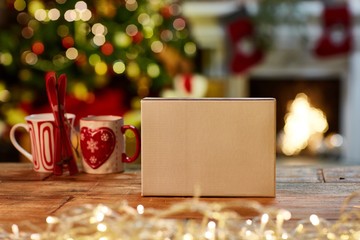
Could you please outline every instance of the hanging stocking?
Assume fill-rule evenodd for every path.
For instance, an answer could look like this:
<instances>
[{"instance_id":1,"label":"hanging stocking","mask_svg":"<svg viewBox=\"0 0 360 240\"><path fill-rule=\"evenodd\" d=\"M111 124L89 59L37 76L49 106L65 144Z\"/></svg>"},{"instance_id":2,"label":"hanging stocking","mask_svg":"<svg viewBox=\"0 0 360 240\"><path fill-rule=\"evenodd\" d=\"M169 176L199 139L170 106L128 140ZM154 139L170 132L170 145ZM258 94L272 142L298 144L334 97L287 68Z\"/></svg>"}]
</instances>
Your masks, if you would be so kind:
<instances>
[{"instance_id":1,"label":"hanging stocking","mask_svg":"<svg viewBox=\"0 0 360 240\"><path fill-rule=\"evenodd\" d=\"M351 15L349 11L348 7L345 3L344 5L326 6L323 13L323 34L316 45L315 50L315 54L320 57L328 57L341 54L345 54L351 51L352 45L353 40L351 34Z\"/></svg>"},{"instance_id":2,"label":"hanging stocking","mask_svg":"<svg viewBox=\"0 0 360 240\"><path fill-rule=\"evenodd\" d=\"M244 72L254 65L258 63L262 58L262 53L259 48L255 45L254 40L254 27L252 21L244 17L230 23L228 27L228 31L232 46L233 50L232 49L233 55L230 64L230 70L234 73L240 73Z\"/></svg>"}]
</instances>

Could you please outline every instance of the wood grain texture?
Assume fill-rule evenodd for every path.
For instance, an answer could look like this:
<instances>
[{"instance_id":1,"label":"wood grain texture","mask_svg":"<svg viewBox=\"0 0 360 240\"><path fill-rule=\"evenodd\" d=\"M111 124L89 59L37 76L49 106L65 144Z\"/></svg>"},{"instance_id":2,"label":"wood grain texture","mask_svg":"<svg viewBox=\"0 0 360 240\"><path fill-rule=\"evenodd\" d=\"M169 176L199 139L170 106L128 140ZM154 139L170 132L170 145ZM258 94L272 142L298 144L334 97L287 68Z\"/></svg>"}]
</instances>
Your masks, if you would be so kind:
<instances>
[{"instance_id":1,"label":"wood grain texture","mask_svg":"<svg viewBox=\"0 0 360 240\"><path fill-rule=\"evenodd\" d=\"M320 169L312 167L294 167L286 166L288 167L282 167L277 169L276 180L277 183L281 182L286 183L297 183L295 182L304 183L320 183L324 182L323 172L322 169Z\"/></svg>"},{"instance_id":2,"label":"wood grain texture","mask_svg":"<svg viewBox=\"0 0 360 240\"><path fill-rule=\"evenodd\" d=\"M359 183L360 181L360 166L346 166L344 167L325 168L323 169L324 177L324 181L330 183L330 182L339 183Z\"/></svg>"},{"instance_id":3,"label":"wood grain texture","mask_svg":"<svg viewBox=\"0 0 360 240\"><path fill-rule=\"evenodd\" d=\"M50 215L58 215L72 208L87 204L105 204L111 206L115 206L123 201L127 201L129 205L135 207L140 203L146 208L164 209L179 202L192 199L189 197L141 197L141 176L140 169L118 174L94 175L81 173L74 176L54 176L50 175L46 176L33 172L30 164L19 163L17 164L0 164L0 225L10 225L14 223L20 223L26 220L44 228L46 217ZM307 218L312 214L316 214L331 221L338 219L341 206L346 197L352 193L360 190L360 184L357 184L359 167L348 167L325 168L277 167L276 198L235 198L231 197L201 198L201 201L212 202L243 201L245 206L248 201L256 201L266 206L288 209L292 214L291 225L302 219ZM254 217L256 213L243 210L240 213L249 218ZM197 217L196 215L189 213L176 217L188 218ZM346 176L346 181L337 181L338 176Z\"/></svg>"}]
</instances>

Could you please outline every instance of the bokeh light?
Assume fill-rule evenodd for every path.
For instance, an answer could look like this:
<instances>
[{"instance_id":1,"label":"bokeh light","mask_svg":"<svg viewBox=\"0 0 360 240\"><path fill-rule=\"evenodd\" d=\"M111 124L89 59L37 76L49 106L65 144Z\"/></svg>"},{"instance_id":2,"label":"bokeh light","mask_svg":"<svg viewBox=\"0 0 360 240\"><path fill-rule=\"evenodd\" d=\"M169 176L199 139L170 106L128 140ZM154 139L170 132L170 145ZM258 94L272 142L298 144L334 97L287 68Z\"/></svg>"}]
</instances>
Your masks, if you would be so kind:
<instances>
[{"instance_id":1,"label":"bokeh light","mask_svg":"<svg viewBox=\"0 0 360 240\"><path fill-rule=\"evenodd\" d=\"M157 13L155 13L151 15L151 19L154 24L156 25L154 26L158 26L162 25L163 21L163 17L159 14Z\"/></svg>"},{"instance_id":2,"label":"bokeh light","mask_svg":"<svg viewBox=\"0 0 360 240\"><path fill-rule=\"evenodd\" d=\"M34 42L32 46L32 50L35 54L40 55L44 52L45 48L44 44L42 42L36 41L38 42Z\"/></svg>"},{"instance_id":3,"label":"bokeh light","mask_svg":"<svg viewBox=\"0 0 360 240\"><path fill-rule=\"evenodd\" d=\"M96 23L92 26L91 30L94 35L105 35L106 31L105 33L106 30L105 26L102 24L100 23Z\"/></svg>"},{"instance_id":4,"label":"bokeh light","mask_svg":"<svg viewBox=\"0 0 360 240\"><path fill-rule=\"evenodd\" d=\"M30 20L30 16L25 12L22 12L18 14L17 17L17 22L22 25L26 25L29 21Z\"/></svg>"},{"instance_id":5,"label":"bokeh light","mask_svg":"<svg viewBox=\"0 0 360 240\"><path fill-rule=\"evenodd\" d=\"M136 25L132 24L131 24L127 26L126 29L126 33L130 36L134 36L138 33L138 29Z\"/></svg>"},{"instance_id":6,"label":"bokeh light","mask_svg":"<svg viewBox=\"0 0 360 240\"><path fill-rule=\"evenodd\" d=\"M23 0L15 0L14 4L14 8L18 11L23 11L26 7L26 2Z\"/></svg>"},{"instance_id":7,"label":"bokeh light","mask_svg":"<svg viewBox=\"0 0 360 240\"><path fill-rule=\"evenodd\" d=\"M126 68L125 64L123 63L125 62L120 61L116 61L113 65L113 71L117 74L121 74L125 72Z\"/></svg>"},{"instance_id":8,"label":"bokeh light","mask_svg":"<svg viewBox=\"0 0 360 240\"><path fill-rule=\"evenodd\" d=\"M114 50L114 49L111 43L107 42L105 44L101 46L101 51L104 55L108 56L112 54Z\"/></svg>"},{"instance_id":9,"label":"bokeh light","mask_svg":"<svg viewBox=\"0 0 360 240\"><path fill-rule=\"evenodd\" d=\"M83 100L87 100L88 96L88 90L86 85L82 82L78 82L74 84L73 89L74 96L78 99Z\"/></svg>"},{"instance_id":10,"label":"bokeh light","mask_svg":"<svg viewBox=\"0 0 360 240\"><path fill-rule=\"evenodd\" d=\"M135 62L134 61L130 62L127 66L126 71L127 75L131 78L135 78L134 79L140 76L141 71L139 65Z\"/></svg>"},{"instance_id":11,"label":"bokeh light","mask_svg":"<svg viewBox=\"0 0 360 240\"><path fill-rule=\"evenodd\" d=\"M190 56L195 54L197 50L196 44L192 42L187 42L184 46L184 50L186 54Z\"/></svg>"},{"instance_id":12,"label":"bokeh light","mask_svg":"<svg viewBox=\"0 0 360 240\"><path fill-rule=\"evenodd\" d=\"M48 13L48 16L50 20L55 21L59 19L60 17L60 11L58 9L54 8L52 9L50 9Z\"/></svg>"},{"instance_id":13,"label":"bokeh light","mask_svg":"<svg viewBox=\"0 0 360 240\"><path fill-rule=\"evenodd\" d=\"M38 62L38 58L36 54L32 52L28 51L27 51L23 53L25 63L29 65L34 65Z\"/></svg>"},{"instance_id":14,"label":"bokeh light","mask_svg":"<svg viewBox=\"0 0 360 240\"><path fill-rule=\"evenodd\" d=\"M10 99L10 95L11 95L9 90L5 89L1 90L0 91L0 102L6 102Z\"/></svg>"},{"instance_id":15,"label":"bokeh light","mask_svg":"<svg viewBox=\"0 0 360 240\"><path fill-rule=\"evenodd\" d=\"M151 45L151 50L155 53L160 53L163 49L164 47L162 42L160 41L154 41Z\"/></svg>"},{"instance_id":16,"label":"bokeh light","mask_svg":"<svg viewBox=\"0 0 360 240\"><path fill-rule=\"evenodd\" d=\"M148 39L152 38L154 34L153 29L152 27L146 26L144 28L144 37Z\"/></svg>"},{"instance_id":17,"label":"bokeh light","mask_svg":"<svg viewBox=\"0 0 360 240\"><path fill-rule=\"evenodd\" d=\"M25 111L19 108L10 108L5 111L6 122L11 125L13 125L20 122L24 122L25 116L29 114L25 112Z\"/></svg>"},{"instance_id":18,"label":"bokeh light","mask_svg":"<svg viewBox=\"0 0 360 240\"><path fill-rule=\"evenodd\" d=\"M39 9L45 9L45 7L43 3L43 2L38 1L34 0L35 1L30 1L28 5L28 10L31 15L34 16L36 11Z\"/></svg>"},{"instance_id":19,"label":"bokeh light","mask_svg":"<svg viewBox=\"0 0 360 240\"><path fill-rule=\"evenodd\" d=\"M83 21L89 21L91 19L92 15L91 11L88 9L85 10L80 13L80 19Z\"/></svg>"},{"instance_id":20,"label":"bokeh light","mask_svg":"<svg viewBox=\"0 0 360 240\"><path fill-rule=\"evenodd\" d=\"M185 20L181 18L176 18L178 19L175 19L173 23L173 27L177 30L180 31L184 29L185 29L186 25L186 24Z\"/></svg>"},{"instance_id":21,"label":"bokeh light","mask_svg":"<svg viewBox=\"0 0 360 240\"><path fill-rule=\"evenodd\" d=\"M76 20L77 18L77 13L76 11L71 9L72 10L67 10L64 15L65 20L69 22L72 22Z\"/></svg>"},{"instance_id":22,"label":"bokeh light","mask_svg":"<svg viewBox=\"0 0 360 240\"><path fill-rule=\"evenodd\" d=\"M173 38L174 37L172 31L165 29L167 30L163 30L160 35L161 39L166 42L171 41Z\"/></svg>"},{"instance_id":23,"label":"bokeh light","mask_svg":"<svg viewBox=\"0 0 360 240\"><path fill-rule=\"evenodd\" d=\"M72 47L72 48L67 49L66 52L66 57L71 60L75 60L78 56L78 51L77 49Z\"/></svg>"},{"instance_id":24,"label":"bokeh light","mask_svg":"<svg viewBox=\"0 0 360 240\"><path fill-rule=\"evenodd\" d=\"M62 46L67 49L68 48L70 48L74 46L74 39L70 36L68 36L62 39Z\"/></svg>"},{"instance_id":25,"label":"bokeh light","mask_svg":"<svg viewBox=\"0 0 360 240\"><path fill-rule=\"evenodd\" d=\"M0 64L7 66L9 66L13 63L13 59L12 55L8 52L1 53L0 51Z\"/></svg>"},{"instance_id":26,"label":"bokeh light","mask_svg":"<svg viewBox=\"0 0 360 240\"><path fill-rule=\"evenodd\" d=\"M32 28L30 27L24 27L21 32L21 34L25 39L29 39L33 37L34 32Z\"/></svg>"},{"instance_id":27,"label":"bokeh light","mask_svg":"<svg viewBox=\"0 0 360 240\"><path fill-rule=\"evenodd\" d=\"M93 38L93 43L97 46L102 46L106 41L106 39L104 35L95 35Z\"/></svg>"},{"instance_id":28,"label":"bokeh light","mask_svg":"<svg viewBox=\"0 0 360 240\"><path fill-rule=\"evenodd\" d=\"M181 6L178 4L175 3L171 5L170 8L170 12L173 16L177 16L180 15L182 10L181 11Z\"/></svg>"},{"instance_id":29,"label":"bokeh light","mask_svg":"<svg viewBox=\"0 0 360 240\"><path fill-rule=\"evenodd\" d=\"M97 54L91 54L89 58L89 64L93 66L94 66L98 63L101 62L101 57Z\"/></svg>"},{"instance_id":30,"label":"bokeh light","mask_svg":"<svg viewBox=\"0 0 360 240\"><path fill-rule=\"evenodd\" d=\"M11 95L10 91L6 89L6 86L4 82L0 82L0 102L6 102L10 99L10 95ZM0 131L0 136L1 134L1 129Z\"/></svg>"},{"instance_id":31,"label":"bokeh light","mask_svg":"<svg viewBox=\"0 0 360 240\"><path fill-rule=\"evenodd\" d=\"M151 64L149 64L147 68L147 72L150 77L155 78L159 76L160 74L160 68L157 64L153 63Z\"/></svg>"},{"instance_id":32,"label":"bokeh light","mask_svg":"<svg viewBox=\"0 0 360 240\"><path fill-rule=\"evenodd\" d=\"M87 9L87 5L86 2L82 1L78 1L75 5L75 8L76 10L81 12L86 10Z\"/></svg>"},{"instance_id":33,"label":"bokeh light","mask_svg":"<svg viewBox=\"0 0 360 240\"><path fill-rule=\"evenodd\" d=\"M41 21L45 21L47 18L47 12L43 9L37 9L35 12L34 16L36 20Z\"/></svg>"},{"instance_id":34,"label":"bokeh light","mask_svg":"<svg viewBox=\"0 0 360 240\"><path fill-rule=\"evenodd\" d=\"M95 64L95 71L97 75L105 75L107 72L108 68L106 63L102 61L101 61Z\"/></svg>"},{"instance_id":35,"label":"bokeh light","mask_svg":"<svg viewBox=\"0 0 360 240\"><path fill-rule=\"evenodd\" d=\"M122 32L118 32L114 34L114 38L113 39L116 46L120 47L125 48L129 46L131 44L132 40L128 35Z\"/></svg>"},{"instance_id":36,"label":"bokeh light","mask_svg":"<svg viewBox=\"0 0 360 240\"><path fill-rule=\"evenodd\" d=\"M139 14L138 18L138 22L143 25L148 25L152 22L149 20L151 20L149 15L146 13L142 13L140 14Z\"/></svg>"},{"instance_id":37,"label":"bokeh light","mask_svg":"<svg viewBox=\"0 0 360 240\"><path fill-rule=\"evenodd\" d=\"M128 11L136 11L138 7L138 4L136 0L126 0L126 2L125 6Z\"/></svg>"}]
</instances>

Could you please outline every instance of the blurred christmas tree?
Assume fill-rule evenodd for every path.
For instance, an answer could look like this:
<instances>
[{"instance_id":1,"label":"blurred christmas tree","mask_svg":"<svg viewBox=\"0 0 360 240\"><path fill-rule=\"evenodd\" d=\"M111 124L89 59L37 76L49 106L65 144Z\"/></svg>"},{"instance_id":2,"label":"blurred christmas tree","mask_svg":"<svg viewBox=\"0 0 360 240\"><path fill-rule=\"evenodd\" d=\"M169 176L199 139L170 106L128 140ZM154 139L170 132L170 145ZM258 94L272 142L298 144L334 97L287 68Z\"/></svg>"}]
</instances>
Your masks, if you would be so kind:
<instances>
[{"instance_id":1,"label":"blurred christmas tree","mask_svg":"<svg viewBox=\"0 0 360 240\"><path fill-rule=\"evenodd\" d=\"M131 100L134 96L140 98L150 95L155 95L165 86L169 84L176 71L183 70L188 67L185 59L189 59L196 54L196 45L189 40L189 33L185 19L181 15L181 6L176 1L166 0L113 0L93 1L59 0L54 1L36 0L27 1L21 0L0 0L0 111L1 121L10 125L23 120L24 115L29 113L23 110L45 103L46 99L44 80L45 73L49 71L55 71L59 73L66 73L68 77L68 94L80 101L89 102L94 101L94 92L100 89L122 89L126 95L123 99ZM105 104L115 104L109 102Z\"/></svg>"}]
</instances>

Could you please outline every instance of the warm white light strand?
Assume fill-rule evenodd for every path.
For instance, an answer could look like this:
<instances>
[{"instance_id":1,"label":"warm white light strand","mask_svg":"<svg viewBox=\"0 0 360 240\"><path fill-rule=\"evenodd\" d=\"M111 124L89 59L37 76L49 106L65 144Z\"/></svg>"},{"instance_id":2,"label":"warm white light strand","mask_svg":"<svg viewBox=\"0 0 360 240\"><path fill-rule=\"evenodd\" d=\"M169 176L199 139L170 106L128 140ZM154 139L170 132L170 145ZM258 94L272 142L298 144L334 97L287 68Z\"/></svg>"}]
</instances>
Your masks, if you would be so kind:
<instances>
[{"instance_id":1,"label":"warm white light strand","mask_svg":"<svg viewBox=\"0 0 360 240\"><path fill-rule=\"evenodd\" d=\"M32 232L26 231L21 225L13 224L7 230L0 228L0 238L12 240L30 239L37 240L94 239L110 240L114 239L135 240L147 239L190 240L208 240L242 239L249 240L272 239L276 240L285 239L360 239L360 211L358 203L353 203L355 198L360 196L360 193L353 193L345 200L338 221L332 224L313 213L308 219L300 220L293 230L286 227L286 221L290 220L291 214L288 210L265 207L256 202L243 200L223 202L206 203L196 198L175 204L166 209L161 210L152 208L146 209L141 204L134 208L123 202L112 208L103 204L95 205L86 204L72 209L59 216L50 216L46 219L48 228L42 232L35 226L26 225L26 229L32 229ZM249 219L239 213L248 212L258 212L257 218ZM183 214L194 216L186 220L172 217Z\"/></svg>"}]
</instances>

